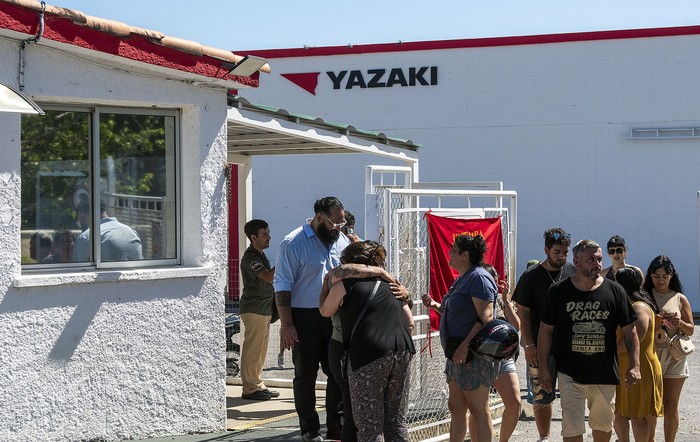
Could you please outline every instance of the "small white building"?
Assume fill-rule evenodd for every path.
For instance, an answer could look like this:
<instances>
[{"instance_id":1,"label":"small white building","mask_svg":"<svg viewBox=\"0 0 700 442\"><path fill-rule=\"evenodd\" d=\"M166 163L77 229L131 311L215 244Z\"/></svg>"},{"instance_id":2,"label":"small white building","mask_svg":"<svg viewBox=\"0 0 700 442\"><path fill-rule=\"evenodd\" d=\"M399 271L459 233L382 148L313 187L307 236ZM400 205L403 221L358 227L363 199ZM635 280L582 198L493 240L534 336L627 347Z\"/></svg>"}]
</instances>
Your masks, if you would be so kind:
<instances>
[{"instance_id":1,"label":"small white building","mask_svg":"<svg viewBox=\"0 0 700 442\"><path fill-rule=\"evenodd\" d=\"M396 147L383 144L379 138L359 139L325 124L306 126L280 112L254 106L232 97L231 91L258 86L259 71L270 72L264 61L241 74L243 56L101 18L31 0L0 0L0 83L22 91L46 111L44 116L0 112L0 441L32 441L114 440L221 431L226 428L224 309L228 283L227 260L238 257L246 242L241 229L251 214L252 156L262 154L371 152L399 163L417 165L412 142ZM78 243L88 245L79 254Z\"/></svg>"},{"instance_id":2,"label":"small white building","mask_svg":"<svg viewBox=\"0 0 700 442\"><path fill-rule=\"evenodd\" d=\"M225 428L224 307L227 220L225 190L227 90L257 86L257 71L252 78L228 75L229 68L242 58L229 52L49 5L43 14L39 1L0 1L0 82L22 89L47 112L45 117L0 113L0 372L0 440L16 441L132 439L160 435L221 431ZM139 233L143 258L112 262L95 241L88 258L74 259L72 242L84 227L96 228L100 210L91 210L84 221L77 219L80 204L96 208L102 201L107 212ZM31 252L30 239L37 232L54 240L53 248L38 244Z\"/></svg>"},{"instance_id":3,"label":"small white building","mask_svg":"<svg viewBox=\"0 0 700 442\"><path fill-rule=\"evenodd\" d=\"M268 102L327 119L341 121L350 119L362 127L421 141L421 182L502 181L506 188L518 191L518 275L529 258L543 258L543 231L557 225L572 233L573 239L594 238L604 246L613 234L625 237L629 250L628 262L645 270L653 257L666 253L674 262L694 311L700 311L698 276L698 203L700 155L700 89L696 86L700 71L700 26L529 36L252 51L275 65L274 73L261 79L261 88L241 91L241 95L254 102ZM284 205L255 212L269 221L278 238L298 224L311 196L335 192L352 212L363 213L362 173L356 167L369 159L357 157L344 161L341 170L333 158L317 158L313 176L303 167L305 159L256 159L255 202L278 201ZM277 180L300 183L293 190L275 184ZM377 232L367 230L365 237L376 238ZM604 266L611 265L604 253Z\"/></svg>"}]
</instances>

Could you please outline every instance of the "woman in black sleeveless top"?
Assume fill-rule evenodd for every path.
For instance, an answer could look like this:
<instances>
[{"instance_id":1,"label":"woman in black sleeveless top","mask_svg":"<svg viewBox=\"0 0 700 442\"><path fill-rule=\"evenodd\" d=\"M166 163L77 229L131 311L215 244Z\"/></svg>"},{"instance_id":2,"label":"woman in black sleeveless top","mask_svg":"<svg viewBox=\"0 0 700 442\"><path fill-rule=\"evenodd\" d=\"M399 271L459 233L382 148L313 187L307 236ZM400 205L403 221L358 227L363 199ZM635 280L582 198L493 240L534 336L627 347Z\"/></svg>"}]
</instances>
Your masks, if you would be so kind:
<instances>
[{"instance_id":1,"label":"woman in black sleeveless top","mask_svg":"<svg viewBox=\"0 0 700 442\"><path fill-rule=\"evenodd\" d=\"M346 279L332 286L329 294L320 306L321 315L330 316L339 311L343 333L343 340L349 353L349 361L347 372L350 389L352 409L357 430L358 441L375 441L383 434L386 441L408 441L407 417L410 367L410 362L415 351L411 336L413 321L409 306L395 297L388 283L378 278ZM382 246L372 240L352 244L345 249L341 258L341 262L383 266L386 252Z\"/></svg>"}]
</instances>

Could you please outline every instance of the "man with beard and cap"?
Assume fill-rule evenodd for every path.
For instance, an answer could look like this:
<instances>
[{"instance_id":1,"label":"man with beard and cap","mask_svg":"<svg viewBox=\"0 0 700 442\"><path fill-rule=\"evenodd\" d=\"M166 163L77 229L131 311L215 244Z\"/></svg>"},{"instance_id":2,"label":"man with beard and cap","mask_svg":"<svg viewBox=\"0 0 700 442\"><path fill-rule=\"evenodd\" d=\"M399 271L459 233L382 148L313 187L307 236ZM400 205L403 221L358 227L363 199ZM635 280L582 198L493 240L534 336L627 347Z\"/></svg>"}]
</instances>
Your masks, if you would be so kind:
<instances>
[{"instance_id":1,"label":"man with beard and cap","mask_svg":"<svg viewBox=\"0 0 700 442\"><path fill-rule=\"evenodd\" d=\"M293 384L295 407L299 418L302 440L319 442L324 440L320 435L320 422L316 407L315 387L319 364L328 378L326 393L327 432L326 439L340 439L342 425L339 410L342 395L328 367L328 349L332 330L331 319L321 316L319 309L319 298L325 275L333 268L340 265L341 252L351 242L340 230L346 224L344 207L337 198L331 196L318 199L314 206L314 217L287 235L280 245L274 280L275 298L281 322L280 337L283 346L291 350L295 370Z\"/></svg>"},{"instance_id":2,"label":"man with beard and cap","mask_svg":"<svg viewBox=\"0 0 700 442\"><path fill-rule=\"evenodd\" d=\"M527 402L532 404L537 428L540 437L539 441L545 441L549 439L551 423L552 409L551 405L555 397L553 389L550 393L544 391L539 382L538 372L540 363L537 350L537 341L544 302L550 286L576 273L576 267L567 261L571 240L570 234L560 228L552 228L544 232L544 245L545 259L537 265L529 266L521 276L517 284L512 298L517 304L517 314L521 321L521 341L523 345L527 366L527 385L528 389ZM556 374L553 355L546 361L541 361L548 364L551 372Z\"/></svg>"}]
</instances>

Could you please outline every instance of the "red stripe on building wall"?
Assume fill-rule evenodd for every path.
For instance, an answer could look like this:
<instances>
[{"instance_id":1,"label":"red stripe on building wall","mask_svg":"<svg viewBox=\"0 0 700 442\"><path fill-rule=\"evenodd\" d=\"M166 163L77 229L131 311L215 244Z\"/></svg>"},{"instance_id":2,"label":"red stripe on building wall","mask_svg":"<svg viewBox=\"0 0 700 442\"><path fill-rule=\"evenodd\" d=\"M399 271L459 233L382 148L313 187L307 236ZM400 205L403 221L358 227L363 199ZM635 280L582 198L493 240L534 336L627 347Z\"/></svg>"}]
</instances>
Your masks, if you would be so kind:
<instances>
[{"instance_id":1,"label":"red stripe on building wall","mask_svg":"<svg viewBox=\"0 0 700 442\"><path fill-rule=\"evenodd\" d=\"M233 80L250 87L259 87L258 72L250 77L241 77L229 75L227 69L222 68L222 61L205 55L194 55L159 44L141 35L131 34L127 37L121 37L109 34L75 23L68 19L46 13L45 18L45 26L42 38L149 64L178 70L208 77ZM6 29L32 35L37 33L39 20L37 11L27 9L0 1L0 27Z\"/></svg>"},{"instance_id":2,"label":"red stripe on building wall","mask_svg":"<svg viewBox=\"0 0 700 442\"><path fill-rule=\"evenodd\" d=\"M683 27L673 27L585 32L521 36L429 41L413 42L403 42L376 44L280 49L233 51L237 53L246 53L269 59L282 58L362 54L371 53L399 52L470 48L544 44L552 43L641 38L695 35L700 34L700 26L687 26Z\"/></svg>"},{"instance_id":3,"label":"red stripe on building wall","mask_svg":"<svg viewBox=\"0 0 700 442\"><path fill-rule=\"evenodd\" d=\"M228 276L228 298L231 300L238 300L240 295L239 238L239 206L238 193L239 189L238 184L239 175L238 165L234 164L230 164L230 196L228 206Z\"/></svg>"}]
</instances>

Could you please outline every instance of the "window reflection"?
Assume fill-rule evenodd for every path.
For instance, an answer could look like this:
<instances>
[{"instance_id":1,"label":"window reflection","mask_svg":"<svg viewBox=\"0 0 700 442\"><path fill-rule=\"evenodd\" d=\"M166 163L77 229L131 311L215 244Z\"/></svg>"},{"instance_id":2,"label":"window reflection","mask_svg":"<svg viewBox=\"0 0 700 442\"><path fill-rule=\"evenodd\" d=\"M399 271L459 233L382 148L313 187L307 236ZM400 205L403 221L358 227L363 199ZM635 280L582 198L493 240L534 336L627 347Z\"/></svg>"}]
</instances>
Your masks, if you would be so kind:
<instances>
[{"instance_id":1,"label":"window reflection","mask_svg":"<svg viewBox=\"0 0 700 442\"><path fill-rule=\"evenodd\" d=\"M148 115L133 113L98 113L99 131L91 130L92 112L77 110L48 110L45 117L22 116L22 264L27 265L41 265L79 263L101 266L112 262L175 259L177 238L175 191L176 118L172 115ZM97 250L93 244L92 232L99 232ZM97 155L99 167L93 170L91 158ZM93 180L97 188L97 201L93 193ZM93 249L100 255L93 257Z\"/></svg>"}]
</instances>

